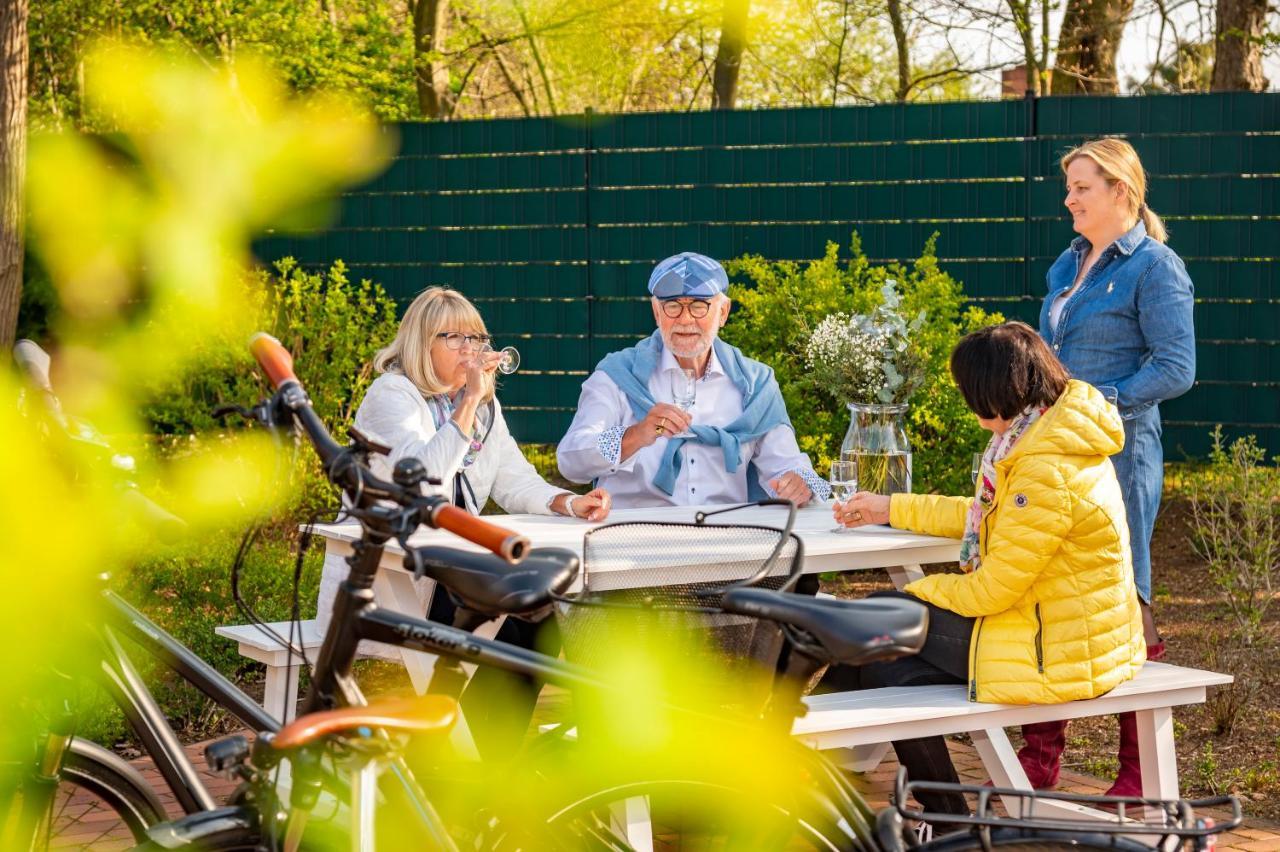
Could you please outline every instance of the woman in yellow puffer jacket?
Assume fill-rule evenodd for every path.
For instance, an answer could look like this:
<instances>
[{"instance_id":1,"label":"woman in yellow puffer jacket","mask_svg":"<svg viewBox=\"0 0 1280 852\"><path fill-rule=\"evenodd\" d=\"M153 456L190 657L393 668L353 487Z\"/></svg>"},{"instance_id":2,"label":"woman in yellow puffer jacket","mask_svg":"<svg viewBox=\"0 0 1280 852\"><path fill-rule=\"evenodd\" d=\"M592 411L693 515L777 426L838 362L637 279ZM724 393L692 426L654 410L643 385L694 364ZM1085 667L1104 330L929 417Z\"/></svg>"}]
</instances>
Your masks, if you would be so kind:
<instances>
[{"instance_id":1,"label":"woman in yellow puffer jacket","mask_svg":"<svg viewBox=\"0 0 1280 852\"><path fill-rule=\"evenodd\" d=\"M952 354L951 371L967 403L991 435L973 497L896 494L889 497L861 492L833 509L838 521L847 526L878 523L925 533L962 539L961 560L965 573L932 575L907 586L903 592L925 602L931 610L929 638L921 655L863 668L859 674L864 687L932 683L967 683L971 701L1022 704L1053 703L1097 697L1136 675L1145 660L1145 645L1120 488L1108 457L1123 447L1124 431L1118 412L1093 386L1072 379L1037 333L1024 323L1010 322L967 335ZM954 781L956 777L941 737L894 744L912 779ZM949 813L968 812L962 796L935 796L925 807Z\"/></svg>"}]
</instances>

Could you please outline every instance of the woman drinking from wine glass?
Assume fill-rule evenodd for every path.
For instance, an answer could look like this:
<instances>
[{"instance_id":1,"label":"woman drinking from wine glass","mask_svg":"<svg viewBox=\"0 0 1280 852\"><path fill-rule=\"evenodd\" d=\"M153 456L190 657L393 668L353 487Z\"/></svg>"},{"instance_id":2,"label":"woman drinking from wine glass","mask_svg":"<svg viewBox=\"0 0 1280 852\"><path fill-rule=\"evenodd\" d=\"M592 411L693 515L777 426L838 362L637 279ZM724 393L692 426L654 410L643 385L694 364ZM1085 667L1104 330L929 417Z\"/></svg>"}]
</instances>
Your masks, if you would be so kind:
<instances>
[{"instance_id":1,"label":"woman drinking from wine glass","mask_svg":"<svg viewBox=\"0 0 1280 852\"><path fill-rule=\"evenodd\" d=\"M491 338L478 311L460 292L433 286L416 297L406 311L394 341L376 354L372 367L381 374L371 384L355 415L354 428L391 449L389 456L374 456L370 461L375 473L387 479L399 458L416 457L441 485L423 487L441 494L475 515L492 499L504 510L515 513L557 514L589 521L601 521L610 513L611 497L601 488L580 496L546 483L522 453L510 433L495 394L493 374L504 357L490 346ZM462 698L480 752L499 752L510 745L511 732L522 726L484 722L499 712L527 723L538 690L532 683L496 670L481 668ZM317 616L322 632L327 626L336 586L345 578L345 564L326 564L321 583ZM532 649L540 625L507 618L497 638ZM419 581L424 607L430 597L429 619L451 623L455 609L446 593L430 594L430 583Z\"/></svg>"}]
</instances>

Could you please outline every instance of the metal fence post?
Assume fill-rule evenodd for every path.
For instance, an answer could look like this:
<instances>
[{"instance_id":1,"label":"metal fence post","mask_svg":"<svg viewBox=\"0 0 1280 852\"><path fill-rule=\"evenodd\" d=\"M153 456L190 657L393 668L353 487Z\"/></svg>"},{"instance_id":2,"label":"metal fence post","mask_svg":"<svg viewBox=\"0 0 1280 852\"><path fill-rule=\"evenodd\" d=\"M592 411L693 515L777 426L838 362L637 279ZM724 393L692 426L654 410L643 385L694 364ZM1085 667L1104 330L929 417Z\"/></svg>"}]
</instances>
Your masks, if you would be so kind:
<instances>
[{"instance_id":1,"label":"metal fence post","mask_svg":"<svg viewBox=\"0 0 1280 852\"><path fill-rule=\"evenodd\" d=\"M1023 275L1023 300L1034 299L1031 280L1033 227L1032 212L1034 193L1034 173L1033 160L1036 148L1038 99L1033 88L1028 87L1024 95L1024 102L1026 110L1026 125L1024 139L1024 210L1023 233L1024 254Z\"/></svg>"},{"instance_id":2,"label":"metal fence post","mask_svg":"<svg viewBox=\"0 0 1280 852\"><path fill-rule=\"evenodd\" d=\"M585 296L587 325L586 334L587 369L591 368L595 365L594 350L594 306L595 298L593 284L593 275L591 201L591 173L592 157L594 149L593 124L594 111L590 106L584 109L585 133L584 168L583 178L584 188L584 247L586 258Z\"/></svg>"}]
</instances>

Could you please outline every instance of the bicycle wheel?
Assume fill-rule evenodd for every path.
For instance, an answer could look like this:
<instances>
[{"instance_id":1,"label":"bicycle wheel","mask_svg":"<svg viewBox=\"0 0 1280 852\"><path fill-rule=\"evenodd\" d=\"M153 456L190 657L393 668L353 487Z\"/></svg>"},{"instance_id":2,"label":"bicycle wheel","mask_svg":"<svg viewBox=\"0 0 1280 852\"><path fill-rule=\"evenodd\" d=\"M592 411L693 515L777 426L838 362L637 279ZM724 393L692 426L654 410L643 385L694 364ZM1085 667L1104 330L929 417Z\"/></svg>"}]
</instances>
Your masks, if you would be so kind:
<instances>
[{"instance_id":1,"label":"bicycle wheel","mask_svg":"<svg viewBox=\"0 0 1280 852\"><path fill-rule=\"evenodd\" d=\"M519 831L509 832L491 846L496 849L624 850L771 850L839 850L851 848L852 839L800 802L764 802L735 786L702 780L643 780L620 783L582 795L568 795L560 805L550 808L532 826L526 822Z\"/></svg>"},{"instance_id":2,"label":"bicycle wheel","mask_svg":"<svg viewBox=\"0 0 1280 852\"><path fill-rule=\"evenodd\" d=\"M1106 834L1089 832L1085 829L1078 833L1042 831L1012 827L996 829L991 832L990 848L999 848L1003 852L1040 852L1044 850L1110 850L1114 852L1150 852L1151 847L1129 838ZM945 836L916 848L930 852L960 852L987 848L981 839L970 832Z\"/></svg>"},{"instance_id":3,"label":"bicycle wheel","mask_svg":"<svg viewBox=\"0 0 1280 852\"><path fill-rule=\"evenodd\" d=\"M117 755L93 743L76 738L72 739L64 756L58 785L51 802L49 816L43 837L37 838L39 848L64 850L83 849L120 849L129 848L145 840L147 828L165 819L164 809L157 796L139 772Z\"/></svg>"}]
</instances>

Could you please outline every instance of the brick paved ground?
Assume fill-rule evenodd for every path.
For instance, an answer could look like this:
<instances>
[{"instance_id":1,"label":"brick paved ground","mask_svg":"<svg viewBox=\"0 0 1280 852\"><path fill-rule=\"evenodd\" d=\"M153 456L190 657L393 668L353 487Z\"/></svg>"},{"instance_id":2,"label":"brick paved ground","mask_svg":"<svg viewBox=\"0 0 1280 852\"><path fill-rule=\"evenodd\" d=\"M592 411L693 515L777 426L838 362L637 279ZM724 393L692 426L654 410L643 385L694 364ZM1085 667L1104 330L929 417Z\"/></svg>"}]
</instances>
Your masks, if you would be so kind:
<instances>
[{"instance_id":1,"label":"brick paved ground","mask_svg":"<svg viewBox=\"0 0 1280 852\"><path fill-rule=\"evenodd\" d=\"M110 831L110 821L104 829L104 815L87 796L68 800L60 818L58 848L104 850L128 848L127 836L118 831ZM1256 852L1280 849L1280 824L1250 819L1240 828L1219 838L1218 848ZM861 787L874 808L887 805L897 767L891 754L880 767L866 777ZM978 756L970 745L951 743L952 756L963 781L977 785L988 779ZM1108 781L1063 770L1060 789L1100 795L1108 786ZM232 782L203 771L202 776L216 799L223 800L235 786ZM146 758L132 762L159 791L165 788L154 767ZM186 747L197 767L203 767L203 743ZM176 817L181 812L170 794L166 793L161 798L170 813Z\"/></svg>"}]
</instances>

